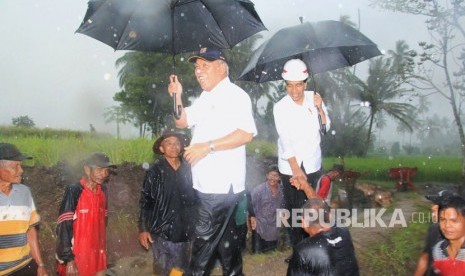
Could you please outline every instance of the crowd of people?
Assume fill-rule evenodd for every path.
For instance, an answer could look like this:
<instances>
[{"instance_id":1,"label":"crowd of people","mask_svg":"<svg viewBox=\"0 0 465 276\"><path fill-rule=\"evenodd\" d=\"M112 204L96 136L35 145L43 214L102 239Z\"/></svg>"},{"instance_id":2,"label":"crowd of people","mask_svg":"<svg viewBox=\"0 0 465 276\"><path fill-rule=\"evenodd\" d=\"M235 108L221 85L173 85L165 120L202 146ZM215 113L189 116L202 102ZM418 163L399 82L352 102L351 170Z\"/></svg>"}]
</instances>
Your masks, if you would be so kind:
<instances>
[{"instance_id":1,"label":"crowd of people","mask_svg":"<svg viewBox=\"0 0 465 276\"><path fill-rule=\"evenodd\" d=\"M297 59L290 60L284 65L282 74L288 94L275 104L273 115L278 136L278 164L267 167L263 182L250 191L245 190L246 156L245 146L257 134L250 98L246 92L229 80L227 58L219 48L203 48L188 60L195 65L195 76L203 92L190 106L184 107L182 100L183 88L176 74L169 77L168 93L180 104L180 115L173 118L177 129L191 128L192 140L178 130L165 130L155 142L152 149L157 158L146 172L139 199L138 241L142 247L153 252L153 275L209 275L213 266L219 261L224 275L243 275L242 253L247 235L251 232L253 253L263 253L277 248L281 228L277 227L278 210L287 209L291 215L295 209L303 210L304 215L297 226L292 215L288 217L287 235L293 248L292 255L285 259L288 264L287 275L359 275L359 268L350 233L347 228L327 224L331 218L329 205L334 181L343 175L343 166L337 165L323 174L320 143L331 123L325 104L318 92L306 90L309 73L305 63ZM56 229L56 270L49 274L46 270L40 251L36 227L40 220L29 188L21 183L22 161L31 158L21 153L13 144L0 143L0 275L105 275L107 264L106 244L107 200L106 182L115 168L107 155L101 152L94 153L84 160L81 180L66 187L60 206ZM465 200L451 192L442 192L438 196L429 198L434 204L439 222L431 227L425 248L419 259L416 275L465 275Z\"/></svg>"}]
</instances>

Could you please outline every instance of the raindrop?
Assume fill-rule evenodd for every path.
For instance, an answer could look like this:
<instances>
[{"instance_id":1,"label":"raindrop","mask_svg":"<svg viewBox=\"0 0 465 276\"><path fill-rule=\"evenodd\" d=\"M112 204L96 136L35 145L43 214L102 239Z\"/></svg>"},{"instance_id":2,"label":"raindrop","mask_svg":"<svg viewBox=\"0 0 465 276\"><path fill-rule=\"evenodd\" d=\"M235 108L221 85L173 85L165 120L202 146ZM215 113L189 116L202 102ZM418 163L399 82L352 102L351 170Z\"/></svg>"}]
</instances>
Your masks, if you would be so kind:
<instances>
[{"instance_id":1,"label":"raindrop","mask_svg":"<svg viewBox=\"0 0 465 276\"><path fill-rule=\"evenodd\" d=\"M89 18L87 22L90 24L92 24L92 20L90 19Z\"/></svg>"},{"instance_id":2,"label":"raindrop","mask_svg":"<svg viewBox=\"0 0 465 276\"><path fill-rule=\"evenodd\" d=\"M111 79L111 74L109 73L105 73L104 76L104 80L108 80L107 81Z\"/></svg>"},{"instance_id":3,"label":"raindrop","mask_svg":"<svg viewBox=\"0 0 465 276\"><path fill-rule=\"evenodd\" d=\"M180 61L184 61L184 57L182 57L181 56Z\"/></svg>"},{"instance_id":4,"label":"raindrop","mask_svg":"<svg viewBox=\"0 0 465 276\"><path fill-rule=\"evenodd\" d=\"M185 17L183 16L186 14L182 13L180 15L181 17Z\"/></svg>"},{"instance_id":5,"label":"raindrop","mask_svg":"<svg viewBox=\"0 0 465 276\"><path fill-rule=\"evenodd\" d=\"M335 136L334 135L337 133L335 132L337 131L333 130L331 131L331 135Z\"/></svg>"},{"instance_id":6,"label":"raindrop","mask_svg":"<svg viewBox=\"0 0 465 276\"><path fill-rule=\"evenodd\" d=\"M258 154L259 152L260 154L260 149L258 148L257 148L253 151Z\"/></svg>"},{"instance_id":7,"label":"raindrop","mask_svg":"<svg viewBox=\"0 0 465 276\"><path fill-rule=\"evenodd\" d=\"M130 31L129 34L129 38L132 38L133 39L137 37L137 32L133 31Z\"/></svg>"},{"instance_id":8,"label":"raindrop","mask_svg":"<svg viewBox=\"0 0 465 276\"><path fill-rule=\"evenodd\" d=\"M148 162L144 162L142 165L142 167L144 170L148 170L149 168L149 163Z\"/></svg>"},{"instance_id":9,"label":"raindrop","mask_svg":"<svg viewBox=\"0 0 465 276\"><path fill-rule=\"evenodd\" d=\"M149 100L147 101L149 105L150 104L152 103L152 100Z\"/></svg>"},{"instance_id":10,"label":"raindrop","mask_svg":"<svg viewBox=\"0 0 465 276\"><path fill-rule=\"evenodd\" d=\"M155 89L156 88L156 84L152 84L152 88Z\"/></svg>"},{"instance_id":11,"label":"raindrop","mask_svg":"<svg viewBox=\"0 0 465 276\"><path fill-rule=\"evenodd\" d=\"M229 242L226 241L224 244L225 249L226 248L229 248Z\"/></svg>"}]
</instances>

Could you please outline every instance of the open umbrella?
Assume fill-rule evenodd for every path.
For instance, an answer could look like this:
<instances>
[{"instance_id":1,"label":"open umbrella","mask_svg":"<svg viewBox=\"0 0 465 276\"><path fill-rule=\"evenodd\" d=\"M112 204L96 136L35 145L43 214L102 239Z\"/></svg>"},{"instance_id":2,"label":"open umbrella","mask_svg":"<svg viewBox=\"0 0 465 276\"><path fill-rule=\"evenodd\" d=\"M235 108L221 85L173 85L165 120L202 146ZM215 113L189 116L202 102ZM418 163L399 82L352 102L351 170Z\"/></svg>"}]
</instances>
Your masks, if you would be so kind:
<instances>
[{"instance_id":1,"label":"open umbrella","mask_svg":"<svg viewBox=\"0 0 465 276\"><path fill-rule=\"evenodd\" d=\"M282 79L281 75L283 66L288 60L297 58L303 60L306 64L311 74L314 74L353 65L375 56L381 55L381 53L375 44L369 39L357 30L341 22L328 20L313 23L307 22L291 27L281 29L254 51L249 62L237 80L261 82L272 81ZM322 134L326 134L326 129L322 122L319 114L320 129Z\"/></svg>"},{"instance_id":2,"label":"open umbrella","mask_svg":"<svg viewBox=\"0 0 465 276\"><path fill-rule=\"evenodd\" d=\"M263 82L277 80L281 79L282 68L289 59L297 58L302 60L307 64L307 68L314 74L353 65L375 56L381 55L381 53L375 44L369 39L357 30L341 22L328 20L312 23L308 22L290 27L281 29L254 51L248 63L237 80Z\"/></svg>"},{"instance_id":3,"label":"open umbrella","mask_svg":"<svg viewBox=\"0 0 465 276\"><path fill-rule=\"evenodd\" d=\"M81 33L96 39L110 46L116 50L131 50L160 52L172 54L174 63L174 55L178 53L196 51L203 47L231 48L239 42L256 33L266 29L254 8L254 4L249 0L89 0L88 9L82 23L76 32Z\"/></svg>"}]
</instances>

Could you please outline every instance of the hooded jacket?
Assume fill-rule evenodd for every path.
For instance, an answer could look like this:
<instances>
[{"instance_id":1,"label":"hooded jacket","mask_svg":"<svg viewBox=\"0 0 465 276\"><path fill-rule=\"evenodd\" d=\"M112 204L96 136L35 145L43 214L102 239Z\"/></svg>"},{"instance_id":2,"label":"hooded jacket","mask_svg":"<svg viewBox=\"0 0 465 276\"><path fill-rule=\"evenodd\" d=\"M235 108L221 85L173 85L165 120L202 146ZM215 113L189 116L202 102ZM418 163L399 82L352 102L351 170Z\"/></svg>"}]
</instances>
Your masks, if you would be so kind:
<instances>
[{"instance_id":1,"label":"hooded jacket","mask_svg":"<svg viewBox=\"0 0 465 276\"><path fill-rule=\"evenodd\" d=\"M289 264L287 274L289 276L348 276L356 276L360 274L350 233L347 228L332 227L330 231L321 232L314 236L307 238L295 246L294 252Z\"/></svg>"}]
</instances>

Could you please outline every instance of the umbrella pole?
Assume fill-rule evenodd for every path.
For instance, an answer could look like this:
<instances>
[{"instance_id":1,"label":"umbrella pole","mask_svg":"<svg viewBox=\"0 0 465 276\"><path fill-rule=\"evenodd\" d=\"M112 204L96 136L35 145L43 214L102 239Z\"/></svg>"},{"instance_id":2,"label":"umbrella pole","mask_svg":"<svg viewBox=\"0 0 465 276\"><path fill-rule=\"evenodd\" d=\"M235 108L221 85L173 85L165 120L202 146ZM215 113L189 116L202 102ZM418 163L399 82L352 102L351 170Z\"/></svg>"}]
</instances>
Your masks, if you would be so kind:
<instances>
[{"instance_id":1,"label":"umbrella pole","mask_svg":"<svg viewBox=\"0 0 465 276\"><path fill-rule=\"evenodd\" d=\"M316 108L318 113L318 117L320 128L320 133L323 135L327 134L326 133L326 125L322 123L322 119L321 117L319 108L315 105ZM310 74L314 87L314 95L318 94L317 93L316 91L317 87L315 79L313 73Z\"/></svg>"},{"instance_id":2,"label":"umbrella pole","mask_svg":"<svg viewBox=\"0 0 465 276\"><path fill-rule=\"evenodd\" d=\"M174 41L174 39L175 32L174 34L174 7L175 6L171 7L171 16L172 36L172 50L173 74L176 74L175 55ZM178 120L181 118L182 112L182 105L178 105L177 103L177 99L176 94L178 93L173 93L173 114L176 120Z\"/></svg>"}]
</instances>

